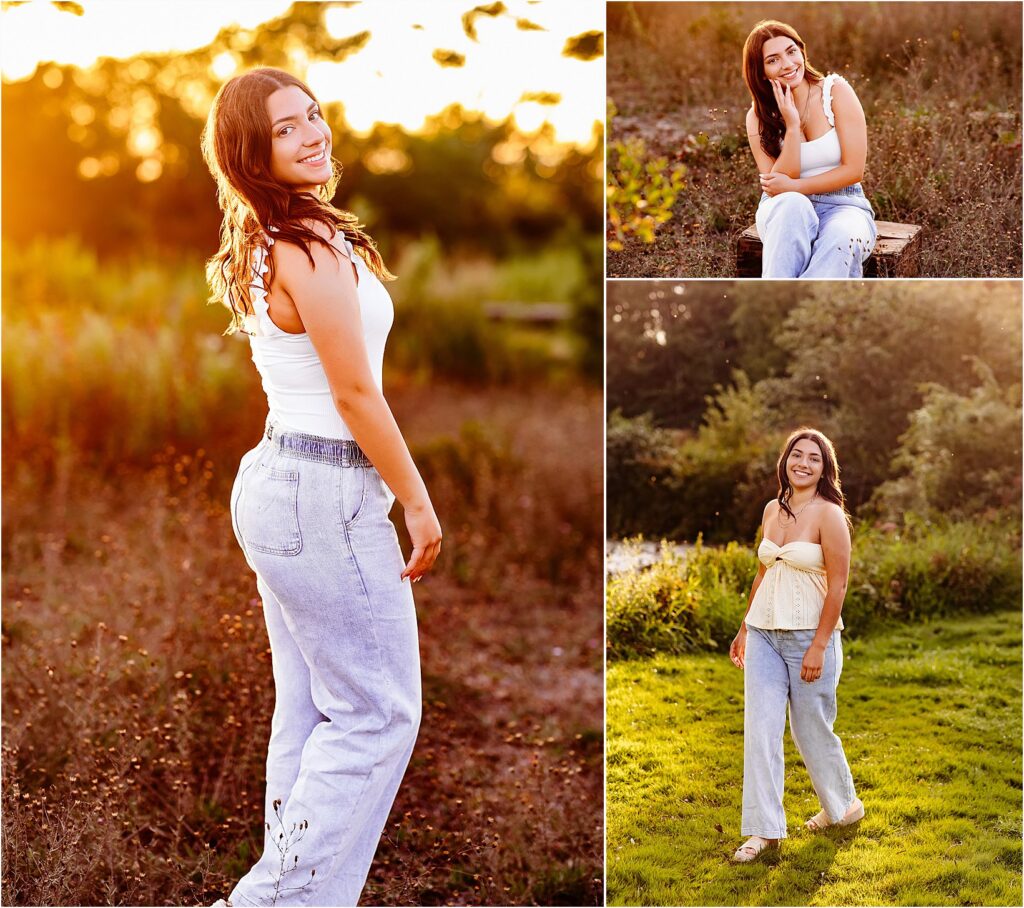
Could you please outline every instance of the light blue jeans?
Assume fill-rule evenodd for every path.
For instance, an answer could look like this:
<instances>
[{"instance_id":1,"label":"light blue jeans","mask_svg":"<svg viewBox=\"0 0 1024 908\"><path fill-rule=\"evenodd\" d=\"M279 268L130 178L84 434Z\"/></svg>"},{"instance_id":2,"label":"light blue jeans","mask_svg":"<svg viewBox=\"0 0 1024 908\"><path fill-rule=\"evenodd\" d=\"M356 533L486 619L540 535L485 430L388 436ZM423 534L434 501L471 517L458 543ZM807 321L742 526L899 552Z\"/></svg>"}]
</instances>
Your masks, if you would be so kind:
<instances>
[{"instance_id":1,"label":"light blue jeans","mask_svg":"<svg viewBox=\"0 0 1024 908\"><path fill-rule=\"evenodd\" d=\"M832 823L841 819L856 798L853 781L840 739L832 732L837 710L836 691L842 668L841 633L836 630L825 650L821 677L812 683L800 679L803 658L815 635L815 630L765 630L748 625L744 665L745 708L744 713L744 770L741 834L780 840L787 836L783 798L785 770L783 744L788 704L791 733L806 766L817 796Z\"/></svg>"},{"instance_id":2,"label":"light blue jeans","mask_svg":"<svg viewBox=\"0 0 1024 908\"><path fill-rule=\"evenodd\" d=\"M773 197L763 193L756 214L756 225L762 241L762 278L784 279L793 278L860 278L863 274L863 263L869 258L877 237L873 210L859 183L830 193L806 195L796 192L785 192Z\"/></svg>"},{"instance_id":3,"label":"light blue jeans","mask_svg":"<svg viewBox=\"0 0 1024 908\"><path fill-rule=\"evenodd\" d=\"M422 712L417 627L410 582L399 578L405 565L394 527L389 518L390 492L355 443L281 431L270 425L266 437L242 458L231 496L232 527L250 566L256 573L271 647L276 697L266 767L266 829L263 855L228 896L233 905L355 906L413 748Z\"/></svg>"}]
</instances>

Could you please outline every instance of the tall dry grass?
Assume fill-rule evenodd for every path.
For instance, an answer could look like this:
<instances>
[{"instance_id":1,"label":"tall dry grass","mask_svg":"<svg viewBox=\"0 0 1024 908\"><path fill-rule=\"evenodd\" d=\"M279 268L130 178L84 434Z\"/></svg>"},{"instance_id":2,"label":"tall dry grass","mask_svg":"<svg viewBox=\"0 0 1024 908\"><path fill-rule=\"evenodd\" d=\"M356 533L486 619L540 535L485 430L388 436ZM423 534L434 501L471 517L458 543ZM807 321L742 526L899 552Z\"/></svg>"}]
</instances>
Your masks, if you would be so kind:
<instances>
[{"instance_id":1,"label":"tall dry grass","mask_svg":"<svg viewBox=\"0 0 1024 908\"><path fill-rule=\"evenodd\" d=\"M4 904L199 904L226 894L262 846L263 767L273 696L268 645L255 583L233 538L226 502L238 459L259 438L265 407L246 346L220 337L224 313L202 307L202 286L182 267L94 263L79 247L68 246L63 265L42 273L28 266L5 273L4 356L3 895ZM369 879L364 901L376 904L596 904L602 896L601 394L558 360L519 385L467 384L443 378L444 351L415 369L386 371L387 394L426 478L445 528L445 551L432 576L417 587L425 702L421 734ZM456 268L445 279L450 287L470 279Z\"/></svg>"}]
</instances>

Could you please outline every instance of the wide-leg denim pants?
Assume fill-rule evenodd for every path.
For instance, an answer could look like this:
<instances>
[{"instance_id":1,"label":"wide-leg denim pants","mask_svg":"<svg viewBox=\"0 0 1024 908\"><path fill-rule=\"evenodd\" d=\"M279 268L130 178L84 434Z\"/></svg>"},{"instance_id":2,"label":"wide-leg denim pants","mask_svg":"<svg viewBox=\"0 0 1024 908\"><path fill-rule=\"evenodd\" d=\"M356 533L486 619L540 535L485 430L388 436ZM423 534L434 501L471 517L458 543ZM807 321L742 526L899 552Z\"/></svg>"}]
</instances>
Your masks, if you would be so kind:
<instances>
[{"instance_id":1,"label":"wide-leg denim pants","mask_svg":"<svg viewBox=\"0 0 1024 908\"><path fill-rule=\"evenodd\" d=\"M266 766L266 830L263 855L228 896L233 905L355 906L416 739L422 709L417 628L410 582L401 578L404 562L394 527L387 515L393 499L378 473L354 443L269 428L265 438L242 458L231 496L232 525L247 561L256 574L270 642L276 696Z\"/></svg>"},{"instance_id":2,"label":"wide-leg denim pants","mask_svg":"<svg viewBox=\"0 0 1024 908\"><path fill-rule=\"evenodd\" d=\"M762 278L782 279L795 278L860 278L863 274L863 264L869 257L878 236L873 209L859 183L829 193L806 195L796 192L785 192L772 197L763 193L756 214L756 225L762 241Z\"/></svg>"},{"instance_id":3,"label":"wide-leg denim pants","mask_svg":"<svg viewBox=\"0 0 1024 908\"><path fill-rule=\"evenodd\" d=\"M853 781L840 738L832 732L837 710L836 691L842 668L841 632L835 630L825 650L822 673L816 682L804 682L800 676L803 658L815 635L815 630L765 630L748 625L744 664L744 769L741 834L780 840L787 836L783 797L785 773L783 743L788 705L791 733L809 773L814 790L831 822L840 821L856 797Z\"/></svg>"}]
</instances>

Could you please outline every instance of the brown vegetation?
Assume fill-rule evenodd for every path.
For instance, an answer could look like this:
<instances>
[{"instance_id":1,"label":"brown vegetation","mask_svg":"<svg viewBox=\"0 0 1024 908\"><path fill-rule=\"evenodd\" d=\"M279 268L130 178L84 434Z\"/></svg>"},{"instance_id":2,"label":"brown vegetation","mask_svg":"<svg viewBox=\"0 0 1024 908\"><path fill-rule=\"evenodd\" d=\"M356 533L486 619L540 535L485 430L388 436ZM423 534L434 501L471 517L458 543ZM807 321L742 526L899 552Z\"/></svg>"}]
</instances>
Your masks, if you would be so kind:
<instances>
[{"instance_id":1,"label":"brown vegetation","mask_svg":"<svg viewBox=\"0 0 1024 908\"><path fill-rule=\"evenodd\" d=\"M258 435L258 412L217 443L232 456L166 449L146 468L90 468L66 452L52 481L40 485L31 450L6 449L4 536L4 903L9 904L204 904L227 892L261 848L263 763L273 697L267 642L254 581L232 536L225 500L238 456ZM425 470L448 534L437 573L416 589L421 628L425 709L422 730L363 898L374 904L595 904L602 899L602 680L600 398L594 390L470 391L437 382L392 393L394 407Z\"/></svg>"},{"instance_id":2,"label":"brown vegetation","mask_svg":"<svg viewBox=\"0 0 1024 908\"><path fill-rule=\"evenodd\" d=\"M807 43L809 60L820 69L843 73L855 87L867 115L869 150L864 186L879 220L914 223L925 226L920 277L1021 276L1021 6L999 3L831 4L727 3L611 4L609 8L608 93L618 112L610 124L609 143L642 137L651 156L664 155L687 168L687 186L674 203L672 219L659 227L653 244L630 239L622 252L610 253L608 271L611 277L729 277L735 274L734 240L752 222L760 193L743 123L750 100L740 73L741 49L746 34L760 18L778 18L793 24Z\"/></svg>"}]
</instances>

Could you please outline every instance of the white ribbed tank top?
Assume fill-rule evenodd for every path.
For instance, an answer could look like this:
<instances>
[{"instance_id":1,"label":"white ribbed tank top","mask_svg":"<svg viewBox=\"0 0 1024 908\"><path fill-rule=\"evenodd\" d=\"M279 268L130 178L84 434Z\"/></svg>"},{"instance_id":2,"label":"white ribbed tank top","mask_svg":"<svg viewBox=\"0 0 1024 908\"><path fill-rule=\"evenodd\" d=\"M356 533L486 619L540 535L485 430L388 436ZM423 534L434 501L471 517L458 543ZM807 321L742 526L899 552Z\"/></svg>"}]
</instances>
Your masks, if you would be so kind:
<instances>
[{"instance_id":1,"label":"white ribbed tank top","mask_svg":"<svg viewBox=\"0 0 1024 908\"><path fill-rule=\"evenodd\" d=\"M353 435L339 414L321 361L307 333L295 334L283 331L270 318L266 292L259 278L269 270L268 255L274 239L265 235L266 247L258 246L253 255L253 281L249 286L254 315L245 317L244 328L249 334L252 358L261 378L268 405L270 419L283 429L329 438L352 439ZM393 304L387 290L346 238L339 232L351 259L355 264L358 296L364 340L374 381L381 391L385 344L394 318Z\"/></svg>"},{"instance_id":2,"label":"white ribbed tank top","mask_svg":"<svg viewBox=\"0 0 1024 908\"><path fill-rule=\"evenodd\" d=\"M822 103L825 115L832 128L823 135L814 140L802 142L800 146L800 177L805 178L832 170L841 164L841 149L832 108L832 88L836 81L847 83L841 75L832 73L826 76L822 83Z\"/></svg>"}]
</instances>

